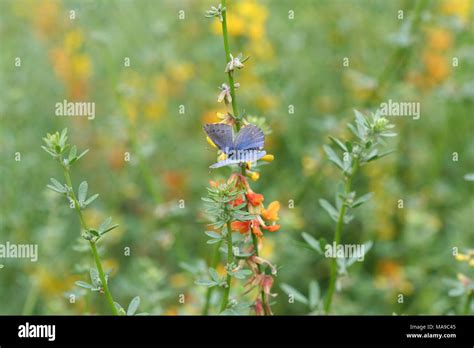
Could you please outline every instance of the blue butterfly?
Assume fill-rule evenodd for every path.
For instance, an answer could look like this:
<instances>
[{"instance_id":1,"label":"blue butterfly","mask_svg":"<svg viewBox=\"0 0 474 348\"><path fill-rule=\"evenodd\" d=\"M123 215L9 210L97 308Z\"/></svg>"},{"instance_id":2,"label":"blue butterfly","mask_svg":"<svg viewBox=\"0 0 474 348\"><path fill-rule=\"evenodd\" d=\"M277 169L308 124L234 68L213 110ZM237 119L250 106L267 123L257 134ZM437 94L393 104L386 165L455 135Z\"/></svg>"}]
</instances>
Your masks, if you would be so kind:
<instances>
[{"instance_id":1,"label":"blue butterfly","mask_svg":"<svg viewBox=\"0 0 474 348\"><path fill-rule=\"evenodd\" d=\"M233 129L231 125L221 123L205 124L204 126L204 130L209 137L220 150L227 155L226 159L218 162L210 166L210 168L218 168L227 165L248 162L254 162L263 157L267 152L263 151L265 138L263 131L257 126L250 124L240 129L237 135L234 138Z\"/></svg>"}]
</instances>

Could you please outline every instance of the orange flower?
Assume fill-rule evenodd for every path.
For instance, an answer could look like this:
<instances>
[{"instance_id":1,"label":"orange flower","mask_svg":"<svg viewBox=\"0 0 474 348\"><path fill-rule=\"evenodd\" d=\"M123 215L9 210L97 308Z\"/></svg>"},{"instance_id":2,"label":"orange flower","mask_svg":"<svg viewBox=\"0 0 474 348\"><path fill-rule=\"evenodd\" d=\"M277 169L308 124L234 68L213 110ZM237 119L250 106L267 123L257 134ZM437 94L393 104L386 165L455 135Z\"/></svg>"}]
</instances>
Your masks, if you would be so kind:
<instances>
[{"instance_id":1,"label":"orange flower","mask_svg":"<svg viewBox=\"0 0 474 348\"><path fill-rule=\"evenodd\" d=\"M279 220L278 213L278 212L280 208L280 204L278 201L274 201L269 204L268 209L263 209L261 214L264 219L267 220L271 221L275 221Z\"/></svg>"},{"instance_id":2,"label":"orange flower","mask_svg":"<svg viewBox=\"0 0 474 348\"><path fill-rule=\"evenodd\" d=\"M249 202L250 203L254 206L259 206L262 202L264 200L264 196L261 194L257 194L252 191L249 191L246 195Z\"/></svg>"},{"instance_id":3,"label":"orange flower","mask_svg":"<svg viewBox=\"0 0 474 348\"><path fill-rule=\"evenodd\" d=\"M224 181L222 180L215 181L211 180L209 180L210 186L213 188L218 188L219 186L220 185L224 183Z\"/></svg>"},{"instance_id":4,"label":"orange flower","mask_svg":"<svg viewBox=\"0 0 474 348\"><path fill-rule=\"evenodd\" d=\"M231 223L231 228L233 231L237 231L242 234L244 234L248 232L250 228L250 221L235 221Z\"/></svg>"},{"instance_id":5,"label":"orange flower","mask_svg":"<svg viewBox=\"0 0 474 348\"><path fill-rule=\"evenodd\" d=\"M260 238L261 236L262 238L263 234L260 228L260 222L257 220L253 220L251 226L252 226L252 230L253 234Z\"/></svg>"},{"instance_id":6,"label":"orange flower","mask_svg":"<svg viewBox=\"0 0 474 348\"><path fill-rule=\"evenodd\" d=\"M262 226L264 229L270 232L274 232L280 229L280 225L276 224L267 226L262 225Z\"/></svg>"},{"instance_id":7,"label":"orange flower","mask_svg":"<svg viewBox=\"0 0 474 348\"><path fill-rule=\"evenodd\" d=\"M230 202L230 204L234 207L241 205L241 204L245 203L245 201L242 197L238 197L238 198Z\"/></svg>"}]
</instances>

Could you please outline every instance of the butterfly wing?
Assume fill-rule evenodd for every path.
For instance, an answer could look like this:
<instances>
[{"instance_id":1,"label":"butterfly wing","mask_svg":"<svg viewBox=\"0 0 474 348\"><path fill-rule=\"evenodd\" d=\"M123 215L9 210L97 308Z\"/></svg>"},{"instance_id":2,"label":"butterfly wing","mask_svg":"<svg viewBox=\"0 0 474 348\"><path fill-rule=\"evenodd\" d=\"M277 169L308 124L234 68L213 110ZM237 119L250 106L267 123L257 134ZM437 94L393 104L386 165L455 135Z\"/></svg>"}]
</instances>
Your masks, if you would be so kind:
<instances>
[{"instance_id":1,"label":"butterfly wing","mask_svg":"<svg viewBox=\"0 0 474 348\"><path fill-rule=\"evenodd\" d=\"M237 159L227 158L227 159L217 162L209 167L213 169L218 168L229 165L234 164L240 163L241 161Z\"/></svg>"},{"instance_id":2,"label":"butterfly wing","mask_svg":"<svg viewBox=\"0 0 474 348\"><path fill-rule=\"evenodd\" d=\"M228 152L230 150L234 147L232 126L227 124L217 123L210 124L204 124L204 130L209 137L220 150L224 152Z\"/></svg>"},{"instance_id":3,"label":"butterfly wing","mask_svg":"<svg viewBox=\"0 0 474 348\"><path fill-rule=\"evenodd\" d=\"M260 150L264 148L264 143L265 137L263 131L258 127L254 125L250 124L241 129L237 135L234 144L236 150L249 150L251 149L256 150Z\"/></svg>"}]
</instances>

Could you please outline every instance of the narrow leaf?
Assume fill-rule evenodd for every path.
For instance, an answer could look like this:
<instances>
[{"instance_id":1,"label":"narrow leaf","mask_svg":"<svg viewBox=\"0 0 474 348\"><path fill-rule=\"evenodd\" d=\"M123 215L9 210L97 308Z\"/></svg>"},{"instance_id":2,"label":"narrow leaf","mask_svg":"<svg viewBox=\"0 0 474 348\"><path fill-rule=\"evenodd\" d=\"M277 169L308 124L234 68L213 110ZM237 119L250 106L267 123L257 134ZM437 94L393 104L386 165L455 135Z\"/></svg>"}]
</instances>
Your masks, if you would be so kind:
<instances>
[{"instance_id":1,"label":"narrow leaf","mask_svg":"<svg viewBox=\"0 0 474 348\"><path fill-rule=\"evenodd\" d=\"M319 242L313 237L307 233L306 232L302 232L302 236L304 240L305 240L307 244L320 254L322 254L323 253Z\"/></svg>"},{"instance_id":2,"label":"narrow leaf","mask_svg":"<svg viewBox=\"0 0 474 348\"><path fill-rule=\"evenodd\" d=\"M337 221L338 219L339 212L326 200L322 199L319 199L319 202L321 206L330 216L333 220Z\"/></svg>"},{"instance_id":3,"label":"narrow leaf","mask_svg":"<svg viewBox=\"0 0 474 348\"><path fill-rule=\"evenodd\" d=\"M94 194L85 201L83 203L84 206L86 206L90 204L94 201L99 197L99 194Z\"/></svg>"},{"instance_id":4,"label":"narrow leaf","mask_svg":"<svg viewBox=\"0 0 474 348\"><path fill-rule=\"evenodd\" d=\"M140 304L140 298L139 296L135 296L131 301L127 309L127 315L129 316L134 315Z\"/></svg>"},{"instance_id":5,"label":"narrow leaf","mask_svg":"<svg viewBox=\"0 0 474 348\"><path fill-rule=\"evenodd\" d=\"M78 189L78 200L80 204L83 204L86 198L88 189L88 185L86 181L82 181Z\"/></svg>"},{"instance_id":6,"label":"narrow leaf","mask_svg":"<svg viewBox=\"0 0 474 348\"><path fill-rule=\"evenodd\" d=\"M283 291L288 295L293 297L295 301L302 303L306 305L308 305L308 299L301 293L297 290L291 286L285 283L282 283L280 286Z\"/></svg>"}]
</instances>

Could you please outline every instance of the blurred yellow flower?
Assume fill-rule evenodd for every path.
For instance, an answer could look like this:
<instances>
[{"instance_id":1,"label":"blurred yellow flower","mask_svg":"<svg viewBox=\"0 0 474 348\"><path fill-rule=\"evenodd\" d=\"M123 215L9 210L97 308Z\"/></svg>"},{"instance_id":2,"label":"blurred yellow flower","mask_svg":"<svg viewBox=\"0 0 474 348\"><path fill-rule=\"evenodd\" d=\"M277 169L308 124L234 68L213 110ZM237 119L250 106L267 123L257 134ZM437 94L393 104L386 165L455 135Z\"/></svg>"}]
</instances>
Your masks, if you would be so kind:
<instances>
[{"instance_id":1,"label":"blurred yellow flower","mask_svg":"<svg viewBox=\"0 0 474 348\"><path fill-rule=\"evenodd\" d=\"M194 76L194 68L192 64L188 63L179 63L171 66L169 71L171 78L177 82L184 82L188 80Z\"/></svg>"},{"instance_id":2,"label":"blurred yellow flower","mask_svg":"<svg viewBox=\"0 0 474 348\"><path fill-rule=\"evenodd\" d=\"M274 240L267 238L262 244L259 255L264 259L272 259L274 254L275 244Z\"/></svg>"},{"instance_id":3,"label":"blurred yellow flower","mask_svg":"<svg viewBox=\"0 0 474 348\"><path fill-rule=\"evenodd\" d=\"M428 35L428 48L431 49L441 51L448 49L451 46L452 42L452 33L447 30L443 28L433 28L429 30Z\"/></svg>"},{"instance_id":4,"label":"blurred yellow flower","mask_svg":"<svg viewBox=\"0 0 474 348\"><path fill-rule=\"evenodd\" d=\"M466 254L458 253L455 257L456 260L462 262L466 262L470 265L468 266L474 267L474 251L473 249L469 249Z\"/></svg>"},{"instance_id":5,"label":"blurred yellow flower","mask_svg":"<svg viewBox=\"0 0 474 348\"><path fill-rule=\"evenodd\" d=\"M309 155L304 155L301 161L302 165L303 173L304 176L310 176L315 174L318 167L318 163L315 158Z\"/></svg>"},{"instance_id":6,"label":"blurred yellow flower","mask_svg":"<svg viewBox=\"0 0 474 348\"><path fill-rule=\"evenodd\" d=\"M201 118L203 123L213 123L220 122L224 117L225 119L225 114L221 113L216 110L212 110L204 113Z\"/></svg>"},{"instance_id":7,"label":"blurred yellow flower","mask_svg":"<svg viewBox=\"0 0 474 348\"><path fill-rule=\"evenodd\" d=\"M172 288L177 289L186 287L188 284L188 280L185 274L183 273L177 273L173 275L170 278L169 282Z\"/></svg>"},{"instance_id":8,"label":"blurred yellow flower","mask_svg":"<svg viewBox=\"0 0 474 348\"><path fill-rule=\"evenodd\" d=\"M82 45L84 40L82 32L80 29L76 29L69 32L65 35L64 42L64 47L67 52L72 53L80 49Z\"/></svg>"},{"instance_id":9,"label":"blurred yellow flower","mask_svg":"<svg viewBox=\"0 0 474 348\"><path fill-rule=\"evenodd\" d=\"M61 22L59 18L60 10L59 2L55 0L51 0L47 1L35 1L33 5L37 5L33 11L30 6L29 11L31 13L33 21L33 25L35 29L37 36L41 39L45 39L58 32L58 24ZM19 1L15 3L21 3L24 1Z\"/></svg>"},{"instance_id":10,"label":"blurred yellow flower","mask_svg":"<svg viewBox=\"0 0 474 348\"><path fill-rule=\"evenodd\" d=\"M268 16L268 12L266 8L254 0L242 0L235 3L235 8L227 13L227 28L230 36L245 36L253 40L261 40L265 35L265 23ZM212 28L214 33L220 35L222 30L221 26L221 22L216 20L212 22Z\"/></svg>"},{"instance_id":11,"label":"blurred yellow flower","mask_svg":"<svg viewBox=\"0 0 474 348\"><path fill-rule=\"evenodd\" d=\"M84 54L80 54L72 57L72 70L74 77L77 77L81 79L86 79L90 77L91 73L91 62L89 56L88 56Z\"/></svg>"},{"instance_id":12,"label":"blurred yellow flower","mask_svg":"<svg viewBox=\"0 0 474 348\"><path fill-rule=\"evenodd\" d=\"M432 52L426 52L423 57L423 61L425 68L429 85L437 84L441 82L446 79L450 72L450 69L448 59L444 56L440 54Z\"/></svg>"},{"instance_id":13,"label":"blurred yellow flower","mask_svg":"<svg viewBox=\"0 0 474 348\"><path fill-rule=\"evenodd\" d=\"M463 23L467 22L470 14L471 0L445 0L441 2L440 7L441 13L448 15L455 16L459 18Z\"/></svg>"},{"instance_id":14,"label":"blurred yellow flower","mask_svg":"<svg viewBox=\"0 0 474 348\"><path fill-rule=\"evenodd\" d=\"M48 268L40 266L41 267L35 268L34 275L38 282L38 286L42 294L49 297L59 295L69 290L74 286L74 282L81 278L78 276L71 276L63 277L60 272L53 272Z\"/></svg>"},{"instance_id":15,"label":"blurred yellow flower","mask_svg":"<svg viewBox=\"0 0 474 348\"><path fill-rule=\"evenodd\" d=\"M395 291L400 291L407 295L413 293L413 285L407 280L404 272L404 268L398 263L392 260L383 260L379 261L376 267L376 271L375 286L381 289L389 289Z\"/></svg>"}]
</instances>

